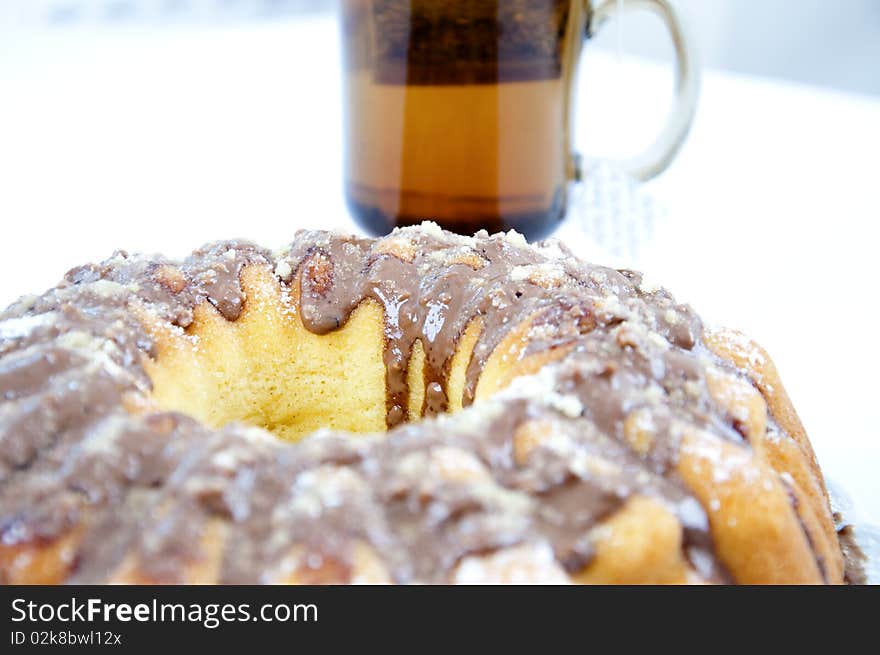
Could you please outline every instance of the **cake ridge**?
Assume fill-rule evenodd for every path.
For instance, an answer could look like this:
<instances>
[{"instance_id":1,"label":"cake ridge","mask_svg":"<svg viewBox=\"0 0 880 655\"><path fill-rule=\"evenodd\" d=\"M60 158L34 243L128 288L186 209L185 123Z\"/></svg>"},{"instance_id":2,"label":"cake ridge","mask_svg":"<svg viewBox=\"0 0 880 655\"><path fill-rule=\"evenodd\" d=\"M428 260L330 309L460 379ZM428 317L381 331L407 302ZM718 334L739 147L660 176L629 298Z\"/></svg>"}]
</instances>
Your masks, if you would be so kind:
<instances>
[{"instance_id":1,"label":"cake ridge","mask_svg":"<svg viewBox=\"0 0 880 655\"><path fill-rule=\"evenodd\" d=\"M379 240L315 231L298 231L291 246L275 253L242 240L209 243L182 261L117 252L105 262L73 268L56 288L14 304L0 315L0 580L115 581L327 582L350 581L441 582L472 580L479 570L498 582L527 570L542 579L590 582L840 582L844 573L822 480L806 437L766 357L736 358L744 343L705 329L696 314L664 290L646 286L640 273L584 263L556 241L530 245L514 234L459 236L426 225L399 229ZM223 368L242 345L229 342L227 354L207 352L214 334L244 336L244 329L295 329L301 339L340 338L352 321L369 326L367 307L379 310L384 405L380 413L387 433L353 438L336 430L292 444L269 438L264 431L236 423L209 428L188 415L156 405L157 368L179 344ZM408 370L416 341L424 351L423 403L413 408ZM470 326L476 335L460 362L452 364ZM428 419L403 425L414 414Z\"/></svg>"}]
</instances>

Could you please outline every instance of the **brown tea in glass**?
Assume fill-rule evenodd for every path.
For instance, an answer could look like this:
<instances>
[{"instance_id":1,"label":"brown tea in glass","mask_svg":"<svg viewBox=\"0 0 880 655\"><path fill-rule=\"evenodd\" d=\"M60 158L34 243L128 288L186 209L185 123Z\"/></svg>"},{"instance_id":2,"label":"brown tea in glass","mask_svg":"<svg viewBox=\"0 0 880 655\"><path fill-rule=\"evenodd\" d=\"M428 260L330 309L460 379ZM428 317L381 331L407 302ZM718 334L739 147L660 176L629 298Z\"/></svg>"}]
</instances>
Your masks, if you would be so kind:
<instances>
[{"instance_id":1,"label":"brown tea in glass","mask_svg":"<svg viewBox=\"0 0 880 655\"><path fill-rule=\"evenodd\" d=\"M365 229L378 236L396 227L432 219L447 229L466 234L485 228L491 232L513 228L533 239L550 233L566 213L567 184L579 175L571 144L572 83L588 26L603 16L583 0L342 0L342 22L345 107L345 194L350 211Z\"/></svg>"}]
</instances>

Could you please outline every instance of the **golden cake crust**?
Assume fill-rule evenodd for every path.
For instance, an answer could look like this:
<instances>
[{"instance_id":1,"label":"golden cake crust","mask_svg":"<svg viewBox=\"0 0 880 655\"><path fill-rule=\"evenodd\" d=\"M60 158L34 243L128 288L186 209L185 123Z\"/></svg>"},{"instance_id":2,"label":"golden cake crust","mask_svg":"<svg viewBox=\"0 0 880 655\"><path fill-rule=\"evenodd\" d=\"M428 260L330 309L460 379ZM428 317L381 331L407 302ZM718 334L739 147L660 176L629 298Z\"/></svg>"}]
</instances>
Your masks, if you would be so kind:
<instances>
[{"instance_id":1,"label":"golden cake crust","mask_svg":"<svg viewBox=\"0 0 880 655\"><path fill-rule=\"evenodd\" d=\"M373 240L316 232L300 232L290 247L275 253L241 242L212 243L182 262L119 253L105 262L72 270L61 284L40 297L24 298L0 315L0 582L334 583L488 582L617 583L841 583L844 569L821 472L801 424L767 354L735 331L705 329L690 308L645 283L640 274L586 264L553 240L531 246L515 235L458 237L427 224Z\"/></svg>"}]
</instances>

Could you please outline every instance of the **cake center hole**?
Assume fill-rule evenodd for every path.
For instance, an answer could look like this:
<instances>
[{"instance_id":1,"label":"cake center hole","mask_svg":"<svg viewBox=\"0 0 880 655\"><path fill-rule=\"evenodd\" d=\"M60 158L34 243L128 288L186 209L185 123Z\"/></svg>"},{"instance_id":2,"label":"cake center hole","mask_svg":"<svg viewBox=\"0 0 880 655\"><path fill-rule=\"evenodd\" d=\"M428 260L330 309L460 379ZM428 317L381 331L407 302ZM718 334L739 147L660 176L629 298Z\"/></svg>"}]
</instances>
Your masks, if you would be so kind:
<instances>
[{"instance_id":1,"label":"cake center hole","mask_svg":"<svg viewBox=\"0 0 880 655\"><path fill-rule=\"evenodd\" d=\"M281 439L295 441L318 429L328 428L361 433L385 431L389 405L396 419L415 420L421 417L430 388L424 381L425 352L417 340L401 375L408 392L398 408L389 402L384 354L386 344L384 311L373 299L362 302L342 326L323 335L309 331L302 322L297 301L281 290L268 268L253 267L243 270L241 278L247 301L237 321L226 321L208 302L196 307L192 324L182 333L167 326L151 330L158 354L146 364L153 383L152 401L161 409L186 413L214 428L238 421L270 430ZM460 400L464 377L463 365L455 360L449 383L459 386L457 396ZM450 409L459 409L461 402L450 402Z\"/></svg>"},{"instance_id":2,"label":"cake center hole","mask_svg":"<svg viewBox=\"0 0 880 655\"><path fill-rule=\"evenodd\" d=\"M474 318L466 327L439 372L429 375L429 357L420 338L409 344L387 341L384 309L376 300L364 299L340 326L321 335L307 329L301 317L296 287L281 289L271 270L261 265L243 268L240 278L246 300L239 318L229 322L207 301L195 308L192 322L184 331L159 323L147 326L155 344L156 356L145 363L153 384L151 400L160 409L185 413L216 429L234 421L262 427L284 440L295 441L321 428L361 433L386 431L388 416L395 423L419 420L428 410L456 412L462 408L468 366L482 330L481 318ZM514 374L527 374L532 370L504 363L518 359L515 345L525 343L515 330L481 367L475 399L487 397L507 385ZM386 357L387 346L408 351Z\"/></svg>"}]
</instances>

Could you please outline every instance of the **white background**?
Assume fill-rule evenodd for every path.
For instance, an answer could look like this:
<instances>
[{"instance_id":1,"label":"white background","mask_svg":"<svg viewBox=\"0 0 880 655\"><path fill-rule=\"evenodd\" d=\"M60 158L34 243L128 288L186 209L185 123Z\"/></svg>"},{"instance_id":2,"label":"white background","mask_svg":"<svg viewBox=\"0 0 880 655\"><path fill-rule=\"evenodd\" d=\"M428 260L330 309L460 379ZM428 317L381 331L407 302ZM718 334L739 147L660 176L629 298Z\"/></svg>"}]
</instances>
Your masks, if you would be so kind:
<instances>
[{"instance_id":1,"label":"white background","mask_svg":"<svg viewBox=\"0 0 880 655\"><path fill-rule=\"evenodd\" d=\"M880 95L880 80L876 63L880 58L880 3L876 0L667 0L675 6L698 36L706 64L713 68L779 78L856 92ZM143 24L164 25L183 22L207 24L247 20L261 20L307 12L330 12L338 5L340 0L0 0L0 39L5 26L14 29L22 26L51 23L59 26L102 23L110 25ZM657 28L655 18L643 11L627 13L620 40L626 52L655 60L669 60L672 52L669 37ZM618 48L618 35L603 34L596 40L594 47L614 49ZM605 0L590 0L596 7Z\"/></svg>"},{"instance_id":2,"label":"white background","mask_svg":"<svg viewBox=\"0 0 880 655\"><path fill-rule=\"evenodd\" d=\"M18 32L0 41L0 307L24 292L40 291L56 283L67 267L106 257L117 247L182 255L209 239L244 236L268 246L284 245L299 226L353 229L340 197L340 98L336 25L325 16L300 21L155 28L91 28ZM584 257L642 268L714 322L741 327L762 342L774 357L829 476L847 488L871 520L880 521L878 401L877 291L878 158L880 154L880 100L708 71L695 128L680 157L664 176L638 190L606 174L581 193L598 197L577 206L562 234ZM615 156L635 151L650 139L663 117L671 89L670 73L660 65L588 50L580 85L578 144L587 155ZM612 237L586 238L581 228L608 225L618 208L628 216L629 247L621 247Z\"/></svg>"}]
</instances>

